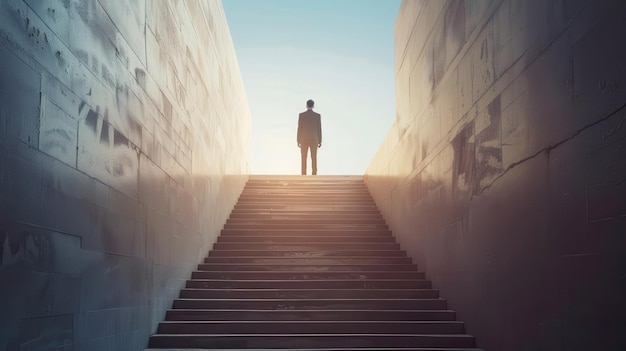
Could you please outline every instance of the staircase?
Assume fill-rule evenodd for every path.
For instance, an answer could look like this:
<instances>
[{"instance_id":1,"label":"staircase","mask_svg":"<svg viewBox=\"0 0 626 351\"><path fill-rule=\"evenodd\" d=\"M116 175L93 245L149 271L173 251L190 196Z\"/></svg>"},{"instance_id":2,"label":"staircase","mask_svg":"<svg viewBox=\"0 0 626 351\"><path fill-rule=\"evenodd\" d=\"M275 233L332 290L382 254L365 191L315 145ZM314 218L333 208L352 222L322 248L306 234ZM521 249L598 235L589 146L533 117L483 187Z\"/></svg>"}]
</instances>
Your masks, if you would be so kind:
<instances>
[{"instance_id":1,"label":"staircase","mask_svg":"<svg viewBox=\"0 0 626 351\"><path fill-rule=\"evenodd\" d=\"M455 312L447 309L446 302L399 247L380 214L361 177L337 176L251 176L212 251L191 277L149 343L149 348L204 349L221 349L362 350L476 350L473 336L464 333L464 323L455 320Z\"/></svg>"}]
</instances>

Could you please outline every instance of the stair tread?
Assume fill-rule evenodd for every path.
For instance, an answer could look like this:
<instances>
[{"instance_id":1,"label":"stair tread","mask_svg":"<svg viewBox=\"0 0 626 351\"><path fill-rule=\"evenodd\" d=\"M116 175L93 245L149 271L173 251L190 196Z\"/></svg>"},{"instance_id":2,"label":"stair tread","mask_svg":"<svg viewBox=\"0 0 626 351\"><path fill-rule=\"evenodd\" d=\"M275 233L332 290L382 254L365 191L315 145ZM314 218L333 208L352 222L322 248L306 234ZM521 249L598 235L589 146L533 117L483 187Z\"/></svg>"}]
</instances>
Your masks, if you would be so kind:
<instances>
[{"instance_id":1,"label":"stair tread","mask_svg":"<svg viewBox=\"0 0 626 351\"><path fill-rule=\"evenodd\" d=\"M150 338L149 347L157 345L164 347L169 347L182 344L189 348L205 347L209 348L229 346L233 348L243 347L252 348L258 347L295 348L311 345L329 347L361 346L372 347L382 346L411 347L419 346L424 347L438 347L444 349L448 347L462 348L463 347L470 348L474 347L474 337L467 334L451 334L447 335L431 334L267 334L263 335L253 334L157 334Z\"/></svg>"},{"instance_id":2,"label":"stair tread","mask_svg":"<svg viewBox=\"0 0 626 351\"><path fill-rule=\"evenodd\" d=\"M301 262L303 263L295 262L278 263L272 262L268 263L262 262L258 263L252 262L231 262L224 263L200 263L195 271L237 271L241 272L246 271L282 272L313 271L317 272L356 271L367 271L371 272L374 264L362 263L329 264L317 265L314 263ZM406 263L408 264L391 264L381 267L379 271L400 272L420 272L414 267L410 267L415 264Z\"/></svg>"},{"instance_id":3,"label":"stair tread","mask_svg":"<svg viewBox=\"0 0 626 351\"><path fill-rule=\"evenodd\" d=\"M399 266L417 266L413 263L383 263L379 264L365 263L344 263L340 262L336 263L327 263L319 264L303 262L299 263L286 263L282 264L278 263L239 263L235 264L229 263L200 263L201 265L208 266L213 266L218 267L225 266L231 266L235 265L237 266L270 267L275 266L279 267L286 266L308 266L315 267L338 266L373 266L393 268Z\"/></svg>"},{"instance_id":4,"label":"stair tread","mask_svg":"<svg viewBox=\"0 0 626 351\"><path fill-rule=\"evenodd\" d=\"M288 283L299 282L295 279L190 279L187 281L206 282L254 282L273 283L290 282ZM364 279L360 280L348 279L315 279L315 282L323 283L324 282L330 282L334 283L339 282L382 282L417 282L430 281L427 279ZM306 281L312 281L307 279Z\"/></svg>"},{"instance_id":5,"label":"stair tread","mask_svg":"<svg viewBox=\"0 0 626 351\"><path fill-rule=\"evenodd\" d=\"M310 309L288 310L262 310L245 308L233 309L213 309L191 308L177 308L175 309L167 309L167 311L184 313L185 312L257 312L280 313L298 313L302 314L307 313L321 313L344 312L356 312L361 313L370 312L374 313L383 312L391 312L396 314L401 313L425 312L432 313L455 313L455 310L447 309L439 309L435 310L423 309L409 309L409 308L401 310L385 309L330 309L322 310Z\"/></svg>"},{"instance_id":6,"label":"stair tread","mask_svg":"<svg viewBox=\"0 0 626 351\"><path fill-rule=\"evenodd\" d=\"M316 251L326 251L330 252L343 251L361 252L362 251L372 251L377 252L386 251L397 252L397 250L391 250L375 249L375 247L386 246L397 246L400 244L394 243L359 243L360 248L347 249L350 247L355 247L348 243L316 242L288 243L264 243L254 242L240 243L216 242L214 245L214 251L240 251L244 250L261 251L272 251L277 250L298 252L299 251L306 251L312 253ZM328 246L335 246L340 245L347 247L345 249L338 248L336 249L322 249L321 247ZM308 250L302 247L305 246L320 247L320 248L312 250ZM246 249L241 249L244 245Z\"/></svg>"},{"instance_id":7,"label":"stair tread","mask_svg":"<svg viewBox=\"0 0 626 351\"><path fill-rule=\"evenodd\" d=\"M257 324L261 323L274 324L393 324L440 324L444 325L449 324L464 324L460 321L434 321L412 320L406 320L394 321L384 320L380 321L376 320L367 321L359 320L343 320L335 321L331 320L327 321L310 321L306 320L302 321L267 320L251 321L170 321L166 320L161 322L167 324L240 324ZM384 335L388 333L380 333ZM445 336L449 334L441 334Z\"/></svg>"},{"instance_id":8,"label":"stair tread","mask_svg":"<svg viewBox=\"0 0 626 351\"><path fill-rule=\"evenodd\" d=\"M220 257L220 259L248 259L253 260L257 259L262 260L281 260L285 261L292 260L347 260L379 260L382 258L376 258L369 256L336 256L332 258L324 257L305 257L301 258L295 257L278 257L256 256L249 256L244 258L238 257ZM393 257L386 259L393 260L411 260L407 257ZM217 259L217 257L206 257L212 259Z\"/></svg>"},{"instance_id":9,"label":"stair tread","mask_svg":"<svg viewBox=\"0 0 626 351\"><path fill-rule=\"evenodd\" d=\"M187 335L202 335L210 337L246 337L257 338L280 337L296 338L315 337L368 337L415 337L438 338L473 338L473 336L469 334L424 334L402 333L398 334L378 333L356 333L334 334L329 333L307 334L302 333L298 334L279 333L265 334L234 333L230 334L223 333L225 334L156 334L151 337L156 337L160 336L164 337L171 336L179 337Z\"/></svg>"},{"instance_id":10,"label":"stair tread","mask_svg":"<svg viewBox=\"0 0 626 351\"><path fill-rule=\"evenodd\" d=\"M423 275L423 272L413 270L403 271L370 271L348 270L333 271L323 270L316 270L313 269L309 270L302 270L268 271L259 270L257 271L207 271L195 270L191 273L203 275L212 274L228 274L237 275L264 274L268 275L275 274L330 274L334 275L347 274L358 274L362 276L357 279L366 279L368 274L372 276L383 274L383 273L397 275Z\"/></svg>"},{"instance_id":11,"label":"stair tread","mask_svg":"<svg viewBox=\"0 0 626 351\"><path fill-rule=\"evenodd\" d=\"M439 291L436 289L414 289L416 288L408 289L386 288L373 288L351 289L332 289L327 288L315 289L282 289L278 288L258 289L253 289L239 288L235 289L229 288L219 289L213 288L209 289L193 288L184 288L181 290L200 291L208 290L211 291L239 291L250 292L267 291L286 292L309 291L356 291L354 292L363 291L387 291L391 292L400 290L405 291Z\"/></svg>"},{"instance_id":12,"label":"stair tread","mask_svg":"<svg viewBox=\"0 0 626 351\"><path fill-rule=\"evenodd\" d=\"M263 250L258 248L254 249L226 249L222 248L218 250L212 250L209 254L210 257L238 257L261 256L270 258L273 257L286 257L295 258L318 257L356 256L362 257L364 253L369 253L369 257L407 257L405 252L401 250L363 250L365 249L356 250L291 250L283 248L276 248L272 250L267 249Z\"/></svg>"},{"instance_id":13,"label":"stair tread","mask_svg":"<svg viewBox=\"0 0 626 351\"><path fill-rule=\"evenodd\" d=\"M269 302L278 301L276 302L285 301L295 302L298 301L319 301L321 300L326 301L356 301L360 302L369 301L392 301L396 302L403 301L447 301L443 298L329 298L325 299L311 298L247 298L243 299L229 298L176 298L175 301L238 301L256 301Z\"/></svg>"},{"instance_id":14,"label":"stair tread","mask_svg":"<svg viewBox=\"0 0 626 351\"><path fill-rule=\"evenodd\" d=\"M397 242L364 182L363 177L329 176L318 177L253 175L249 179L208 255L197 266L166 313L166 319L159 324L159 332L151 337L147 351L177 346L179 350L260 350L328 351L357 350L476 351L474 337L465 333L464 322L456 320L456 312L447 308L447 300L439 296L439 292Z\"/></svg>"},{"instance_id":15,"label":"stair tread","mask_svg":"<svg viewBox=\"0 0 626 351\"><path fill-rule=\"evenodd\" d=\"M358 264L362 262L366 264L374 264L379 262L377 261L386 260L391 261L395 260L403 263L398 264L412 264L410 259L401 257L395 258L373 258L369 257L365 258L335 258L317 257L303 258L281 257L268 257L264 256L258 257L251 256L247 257L210 257L206 259L213 262L207 262L205 259L205 263L219 263L242 264L256 263L257 264L287 264L292 261L294 264L303 263L314 264L314 261L319 261L324 262L330 260L342 260L346 263Z\"/></svg>"}]
</instances>

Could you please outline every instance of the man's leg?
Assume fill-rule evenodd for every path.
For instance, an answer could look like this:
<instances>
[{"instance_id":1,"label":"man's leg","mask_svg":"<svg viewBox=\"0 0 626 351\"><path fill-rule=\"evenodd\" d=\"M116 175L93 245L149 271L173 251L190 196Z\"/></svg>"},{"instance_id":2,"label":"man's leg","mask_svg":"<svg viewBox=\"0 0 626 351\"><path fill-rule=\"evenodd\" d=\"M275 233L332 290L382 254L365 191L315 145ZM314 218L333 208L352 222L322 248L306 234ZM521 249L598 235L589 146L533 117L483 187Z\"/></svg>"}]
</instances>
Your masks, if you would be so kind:
<instances>
[{"instance_id":1,"label":"man's leg","mask_svg":"<svg viewBox=\"0 0 626 351\"><path fill-rule=\"evenodd\" d=\"M312 168L312 174L315 175L317 174L317 145L313 144L310 146L311 150Z\"/></svg>"},{"instance_id":2,"label":"man's leg","mask_svg":"<svg viewBox=\"0 0 626 351\"><path fill-rule=\"evenodd\" d=\"M307 157L308 149L309 145L302 142L300 147L301 149L301 173L302 175L306 175Z\"/></svg>"}]
</instances>

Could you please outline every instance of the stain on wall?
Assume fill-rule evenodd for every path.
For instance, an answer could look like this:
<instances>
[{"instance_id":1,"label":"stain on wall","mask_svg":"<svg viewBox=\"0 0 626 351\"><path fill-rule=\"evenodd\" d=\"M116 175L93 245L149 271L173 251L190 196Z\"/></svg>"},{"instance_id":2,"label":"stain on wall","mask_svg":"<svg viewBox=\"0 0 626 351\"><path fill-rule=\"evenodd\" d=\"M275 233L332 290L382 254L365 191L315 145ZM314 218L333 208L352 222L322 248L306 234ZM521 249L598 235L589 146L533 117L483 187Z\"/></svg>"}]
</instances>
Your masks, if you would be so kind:
<instances>
[{"instance_id":1,"label":"stain on wall","mask_svg":"<svg viewBox=\"0 0 626 351\"><path fill-rule=\"evenodd\" d=\"M395 63L398 118L366 171L366 183L399 241L427 273L481 347L487 350L622 350L626 348L624 316L626 312L624 276L626 216L624 141L626 137L626 90L618 88L626 83L626 47L615 35L626 30L626 5L619 1L434 1L404 0L395 23Z\"/></svg>"}]
</instances>

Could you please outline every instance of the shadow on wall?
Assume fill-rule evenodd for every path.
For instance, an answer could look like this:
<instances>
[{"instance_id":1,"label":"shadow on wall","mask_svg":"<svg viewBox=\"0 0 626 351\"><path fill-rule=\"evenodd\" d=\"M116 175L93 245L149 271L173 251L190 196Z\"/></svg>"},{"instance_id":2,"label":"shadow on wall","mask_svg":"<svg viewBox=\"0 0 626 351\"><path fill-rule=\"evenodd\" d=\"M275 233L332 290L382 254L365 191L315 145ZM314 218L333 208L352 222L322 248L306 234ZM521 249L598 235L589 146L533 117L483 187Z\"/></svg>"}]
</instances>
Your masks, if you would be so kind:
<instances>
[{"instance_id":1,"label":"shadow on wall","mask_svg":"<svg viewBox=\"0 0 626 351\"><path fill-rule=\"evenodd\" d=\"M235 203L248 176L249 111L220 1L174 3L157 1L103 2L95 0L46 2L27 0L0 1L0 160L0 301L4 302L0 319L0 350L72 348L79 350L106 349L142 349L196 264L205 257Z\"/></svg>"},{"instance_id":2,"label":"shadow on wall","mask_svg":"<svg viewBox=\"0 0 626 351\"><path fill-rule=\"evenodd\" d=\"M83 174L74 174L70 180L57 172L49 174L43 169L45 184L40 191L45 200L39 203L6 194L13 201L0 212L0 282L11 289L0 289L0 299L6 302L0 320L0 343L7 349L58 347L72 345L78 349L85 349L124 336L130 338L123 343L127 346L143 347L193 269L205 257L232 207L227 204L236 201L236 194L230 194L246 181L242 176L192 179L196 194L182 194L180 188L153 178L152 184L161 184L161 189L150 195L150 201L158 200L170 208L167 212L161 212L106 186ZM16 183L16 192L32 187L33 183L29 180ZM53 161L53 171L70 168L57 161ZM101 327L108 320L119 324ZM61 181L54 185L53 178Z\"/></svg>"}]
</instances>

